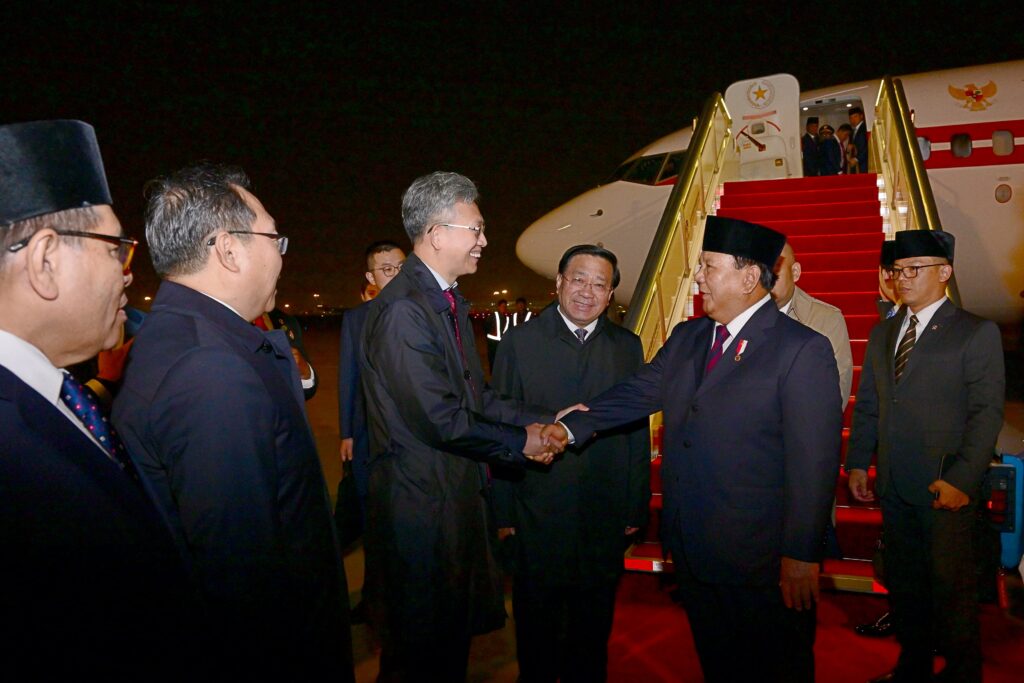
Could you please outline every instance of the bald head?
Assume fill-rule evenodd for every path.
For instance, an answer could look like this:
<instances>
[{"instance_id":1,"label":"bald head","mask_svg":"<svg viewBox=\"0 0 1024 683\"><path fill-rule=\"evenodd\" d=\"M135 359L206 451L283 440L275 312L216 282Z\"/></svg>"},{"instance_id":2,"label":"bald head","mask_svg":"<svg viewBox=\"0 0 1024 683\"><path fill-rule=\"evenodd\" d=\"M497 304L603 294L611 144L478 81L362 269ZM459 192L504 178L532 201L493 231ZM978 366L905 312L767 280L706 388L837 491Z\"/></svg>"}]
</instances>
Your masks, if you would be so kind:
<instances>
[{"instance_id":1,"label":"bald head","mask_svg":"<svg viewBox=\"0 0 1024 683\"><path fill-rule=\"evenodd\" d=\"M790 302L794 294L796 283L799 279L801 274L801 267L791 246L787 241L780 256L777 282L771 291L771 295L780 309Z\"/></svg>"}]
</instances>

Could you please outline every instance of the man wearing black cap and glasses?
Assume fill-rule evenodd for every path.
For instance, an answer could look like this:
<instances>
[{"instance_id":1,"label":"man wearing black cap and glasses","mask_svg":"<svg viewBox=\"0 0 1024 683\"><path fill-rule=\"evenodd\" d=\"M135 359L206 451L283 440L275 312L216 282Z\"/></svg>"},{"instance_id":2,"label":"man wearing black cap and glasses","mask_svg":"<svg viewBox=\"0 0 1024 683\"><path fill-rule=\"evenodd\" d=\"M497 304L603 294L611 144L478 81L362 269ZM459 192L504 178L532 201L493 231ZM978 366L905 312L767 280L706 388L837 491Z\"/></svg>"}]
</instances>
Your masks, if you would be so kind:
<instances>
[{"instance_id":1,"label":"man wearing black cap and glasses","mask_svg":"<svg viewBox=\"0 0 1024 683\"><path fill-rule=\"evenodd\" d=\"M138 680L158 671L169 676L186 672L197 653L192 640L204 623L189 587L182 556L177 552L167 525L150 495L150 483L139 473L93 394L61 369L115 345L124 322L125 288L132 280L129 267L136 241L125 236L114 212L93 127L78 121L42 121L0 126L0 423L0 543L4 556L0 577L0 661L5 675L14 678Z\"/></svg>"},{"instance_id":2,"label":"man wearing black cap and glasses","mask_svg":"<svg viewBox=\"0 0 1024 683\"><path fill-rule=\"evenodd\" d=\"M886 577L895 629L902 648L895 671L873 680L932 681L933 649L937 646L947 661L940 680L981 681L981 656L977 610L977 584L972 533L980 488L1002 424L1005 381L1000 332L995 324L959 309L946 299L946 287L953 274L954 237L943 231L914 230L895 233L893 277L902 305L897 315L877 325L870 334L858 391L846 464L852 495L863 502L876 499L868 487L867 469L877 449L877 487L883 513Z\"/></svg>"},{"instance_id":3,"label":"man wearing black cap and glasses","mask_svg":"<svg viewBox=\"0 0 1024 683\"><path fill-rule=\"evenodd\" d=\"M814 676L813 650L819 567L838 465L842 411L836 362L828 339L781 313L768 295L776 280L774 270L786 237L761 225L712 216L707 219L697 278L707 316L680 323L650 364L586 404L590 410L571 412L543 433L564 438L563 424L577 441L663 409L665 428L663 540L670 551L706 681L812 681Z\"/></svg>"}]
</instances>

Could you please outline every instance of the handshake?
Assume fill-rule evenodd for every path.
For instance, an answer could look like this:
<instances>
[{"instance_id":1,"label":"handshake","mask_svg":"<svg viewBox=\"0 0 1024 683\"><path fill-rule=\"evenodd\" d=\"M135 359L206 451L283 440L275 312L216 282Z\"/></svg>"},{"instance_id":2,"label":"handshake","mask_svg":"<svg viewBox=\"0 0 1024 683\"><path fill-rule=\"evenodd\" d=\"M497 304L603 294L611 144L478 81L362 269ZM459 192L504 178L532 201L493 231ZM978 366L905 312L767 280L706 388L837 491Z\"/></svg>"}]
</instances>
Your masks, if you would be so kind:
<instances>
[{"instance_id":1,"label":"handshake","mask_svg":"<svg viewBox=\"0 0 1024 683\"><path fill-rule=\"evenodd\" d=\"M526 427L527 438L523 453L530 460L546 465L551 464L555 455L562 453L569 442L569 434L566 428L557 422L564 416L576 410L588 411L587 407L582 404L577 404L558 412L554 423L544 425L537 422Z\"/></svg>"}]
</instances>

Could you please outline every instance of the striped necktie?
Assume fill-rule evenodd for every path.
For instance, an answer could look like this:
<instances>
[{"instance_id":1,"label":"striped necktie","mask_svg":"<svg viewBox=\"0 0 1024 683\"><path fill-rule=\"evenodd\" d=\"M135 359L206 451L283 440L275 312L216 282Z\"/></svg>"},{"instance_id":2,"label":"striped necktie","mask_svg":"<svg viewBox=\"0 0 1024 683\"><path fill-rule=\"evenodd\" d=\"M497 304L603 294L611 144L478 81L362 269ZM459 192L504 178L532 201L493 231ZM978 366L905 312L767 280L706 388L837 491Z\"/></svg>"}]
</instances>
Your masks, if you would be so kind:
<instances>
[{"instance_id":1,"label":"striped necktie","mask_svg":"<svg viewBox=\"0 0 1024 683\"><path fill-rule=\"evenodd\" d=\"M577 328L574 332L578 339L580 344L583 344L589 332L584 328Z\"/></svg>"},{"instance_id":2,"label":"striped necktie","mask_svg":"<svg viewBox=\"0 0 1024 683\"><path fill-rule=\"evenodd\" d=\"M911 315L909 325L897 348L895 360L894 374L895 382L899 382L908 362L910 354L912 351L916 341L916 326L918 322L916 315Z\"/></svg>"}]
</instances>

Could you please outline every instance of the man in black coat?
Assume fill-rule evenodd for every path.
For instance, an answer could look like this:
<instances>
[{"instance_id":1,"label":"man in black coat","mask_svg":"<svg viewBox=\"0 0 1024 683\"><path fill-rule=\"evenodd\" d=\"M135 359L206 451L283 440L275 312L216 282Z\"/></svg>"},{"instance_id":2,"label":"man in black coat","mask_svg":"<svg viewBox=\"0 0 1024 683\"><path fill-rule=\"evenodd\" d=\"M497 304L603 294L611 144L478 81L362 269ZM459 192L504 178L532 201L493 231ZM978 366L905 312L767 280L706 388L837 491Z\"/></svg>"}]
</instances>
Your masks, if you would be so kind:
<instances>
[{"instance_id":1,"label":"man in black coat","mask_svg":"<svg viewBox=\"0 0 1024 683\"><path fill-rule=\"evenodd\" d=\"M775 283L774 270L786 237L763 226L712 216L707 219L697 277L707 316L680 323L653 360L628 378L587 403L590 412L575 411L544 431L563 438L567 430L582 444L594 434L664 410L664 439L662 536L671 556L706 681L813 681L813 649L819 568L839 464L842 406L836 362L828 339L781 313L768 295Z\"/></svg>"},{"instance_id":2,"label":"man in black coat","mask_svg":"<svg viewBox=\"0 0 1024 683\"><path fill-rule=\"evenodd\" d=\"M876 495L869 490L867 470L877 449L877 488L883 514L886 580L895 629L902 648L895 671L875 680L931 681L935 645L947 660L942 680L980 682L982 665L977 608L977 576L972 535L982 479L992 458L1003 419L1005 379L999 327L958 308L945 298L946 286L953 274L954 238L944 231L917 230L896 232L894 273L902 305L896 316L875 326L869 337L856 403L846 464L851 492L860 501L873 501Z\"/></svg>"},{"instance_id":3,"label":"man in black coat","mask_svg":"<svg viewBox=\"0 0 1024 683\"><path fill-rule=\"evenodd\" d=\"M803 171L804 177L811 177L819 175L820 162L818 132L819 122L818 117L814 116L807 118L804 134L801 139Z\"/></svg>"},{"instance_id":4,"label":"man in black coat","mask_svg":"<svg viewBox=\"0 0 1024 683\"><path fill-rule=\"evenodd\" d=\"M122 389L115 400L113 418L144 473L153 480L159 500L182 547L189 553L224 660L231 663L231 678L302 680L325 674L353 681L347 590L314 437L308 423L297 366L283 331L260 331L250 322L273 307L287 242L260 201L247 188L250 182L241 170L205 164L176 172L151 184L146 223L147 242L157 273L164 278L131 352Z\"/></svg>"},{"instance_id":5,"label":"man in black coat","mask_svg":"<svg viewBox=\"0 0 1024 683\"><path fill-rule=\"evenodd\" d=\"M607 640L611 632L617 582L623 570L624 543L646 522L650 491L650 446L648 421L645 417L570 450L554 465L527 468L514 477L494 480L498 524L512 549L514 569L513 607L521 681L601 681L606 679ZM640 338L604 317L619 279L616 255L596 245L577 245L563 254L556 279L557 300L531 322L512 328L498 350L493 382L496 389L509 396L538 405L567 405L592 398L637 370L644 363Z\"/></svg>"},{"instance_id":6,"label":"man in black coat","mask_svg":"<svg viewBox=\"0 0 1024 683\"><path fill-rule=\"evenodd\" d=\"M93 127L78 121L40 121L0 127L0 485L0 667L6 680L188 680L206 660L197 649L207 624L167 524L154 501L150 482L137 471L95 397L63 369L115 346L126 318L124 289L132 282L130 263L136 241L126 237L114 212Z\"/></svg>"},{"instance_id":7,"label":"man in black coat","mask_svg":"<svg viewBox=\"0 0 1024 683\"><path fill-rule=\"evenodd\" d=\"M382 633L381 678L390 681L462 681L465 677L471 635L503 627L505 616L501 575L493 551L498 536L489 499L487 461L523 467L530 456L547 462L565 443L544 444L539 421L552 419L553 413L498 396L485 382L465 302L455 285L458 278L475 272L487 242L484 221L476 202L478 194L472 181L456 173L437 172L415 180L403 196L402 217L414 249L398 276L370 304L359 358L370 433L371 454L367 528L364 536L371 619Z\"/></svg>"},{"instance_id":8,"label":"man in black coat","mask_svg":"<svg viewBox=\"0 0 1024 683\"><path fill-rule=\"evenodd\" d=\"M868 163L869 151L866 124L863 109L858 106L854 106L848 111L849 124L853 127L853 131L851 139L856 148L857 168L856 173L869 173Z\"/></svg>"}]
</instances>

